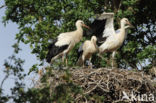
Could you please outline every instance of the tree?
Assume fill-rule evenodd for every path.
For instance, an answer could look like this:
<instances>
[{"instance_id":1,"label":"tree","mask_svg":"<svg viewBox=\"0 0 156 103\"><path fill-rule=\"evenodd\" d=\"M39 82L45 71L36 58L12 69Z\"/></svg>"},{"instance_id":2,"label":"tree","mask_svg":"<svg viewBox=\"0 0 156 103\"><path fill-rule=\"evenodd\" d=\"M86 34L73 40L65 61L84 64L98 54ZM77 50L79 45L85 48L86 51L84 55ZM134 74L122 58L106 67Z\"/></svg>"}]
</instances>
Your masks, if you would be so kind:
<instances>
[{"instance_id":1,"label":"tree","mask_svg":"<svg viewBox=\"0 0 156 103\"><path fill-rule=\"evenodd\" d=\"M42 61L45 57L47 52L47 48L49 41L55 38L59 33L74 30L75 26L75 21L78 19L82 19L85 23L90 24L91 22L90 20L94 18L96 14L99 14L105 11L111 12L115 12L116 27L118 27L119 21L121 18L126 17L129 19L136 28L130 32L124 46L119 50L119 54L117 58L118 67L122 67L126 68L128 67L137 68L138 63L142 65L143 62L147 64L145 61L148 60L148 64L152 65L152 61L154 60L155 56L154 51L155 53L155 40L154 42L155 36L155 10L154 5L155 1L153 0L149 1L145 0L124 0L116 2L115 0L110 1L106 0L92 0L88 1L78 0L61 0L57 1L51 0L52 1L46 0L39 0L41 1L33 0L17 0L13 1L9 0L5 0L6 6L7 6L6 15L3 19L4 23L7 23L8 20L15 22L19 25L19 32L16 36L17 43L22 42L26 44L29 44L33 54L36 54L38 58ZM75 65L74 63L76 59L75 56L78 55L74 52L75 48L69 57L70 61L69 63ZM146 67L150 65L145 65Z\"/></svg>"},{"instance_id":2,"label":"tree","mask_svg":"<svg viewBox=\"0 0 156 103\"><path fill-rule=\"evenodd\" d=\"M123 68L136 68L140 67L146 71L148 71L151 67L156 65L156 60L155 62L156 54L156 46L155 42L156 36L156 10L155 6L156 2L155 0L117 0L119 1L113 0L87 0L89 1L81 0L57 0L59 1L53 0L5 0L6 13L3 19L4 24L11 20L19 25L19 32L16 36L17 43L14 46L16 53L19 50L18 45L22 42L29 46L32 50L32 54L36 54L41 61L41 66L44 62L47 52L47 48L51 40L55 39L59 33L64 32L70 31L75 29L75 21L78 19L82 19L85 23L89 25L94 19L96 15L105 12L115 12L115 29L119 28L120 18L127 17L131 23L135 26L135 29L130 30L127 38L122 47L118 50L117 61L118 67ZM47 88L39 89L31 89L26 92L22 89L18 89L16 96L21 97L21 93L25 94L23 101L31 100L26 95L36 96L35 100L39 101L46 98L47 94L49 96ZM69 58L69 65L74 67L76 60L77 55L75 51L80 44L79 43L69 55L68 60ZM100 62L100 66L107 66L104 60ZM22 102L18 97L14 102ZM83 40L91 38L85 34L85 38ZM30 71L34 70L36 67L38 69L35 64ZM46 95L43 96L39 94L44 92ZM106 59L109 56L104 55ZM38 95L34 94L38 93Z\"/></svg>"}]
</instances>

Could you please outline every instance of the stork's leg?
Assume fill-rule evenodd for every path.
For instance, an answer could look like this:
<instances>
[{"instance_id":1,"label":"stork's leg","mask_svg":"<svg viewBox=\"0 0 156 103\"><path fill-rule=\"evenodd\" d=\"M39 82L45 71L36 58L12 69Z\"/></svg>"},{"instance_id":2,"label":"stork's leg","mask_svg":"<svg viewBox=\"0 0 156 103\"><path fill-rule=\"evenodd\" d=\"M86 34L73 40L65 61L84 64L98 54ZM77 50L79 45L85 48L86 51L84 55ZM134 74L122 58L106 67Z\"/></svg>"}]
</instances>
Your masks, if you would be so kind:
<instances>
[{"instance_id":1,"label":"stork's leg","mask_svg":"<svg viewBox=\"0 0 156 103\"><path fill-rule=\"evenodd\" d=\"M112 56L112 70L114 66L114 59L116 52L117 51L113 51Z\"/></svg>"},{"instance_id":2,"label":"stork's leg","mask_svg":"<svg viewBox=\"0 0 156 103\"><path fill-rule=\"evenodd\" d=\"M62 56L62 63L64 63L65 55L64 53Z\"/></svg>"},{"instance_id":3,"label":"stork's leg","mask_svg":"<svg viewBox=\"0 0 156 103\"><path fill-rule=\"evenodd\" d=\"M99 53L96 55L102 59L103 57L101 53Z\"/></svg>"},{"instance_id":4,"label":"stork's leg","mask_svg":"<svg viewBox=\"0 0 156 103\"><path fill-rule=\"evenodd\" d=\"M84 65L85 57L83 54L82 57L83 67L84 69Z\"/></svg>"},{"instance_id":5,"label":"stork's leg","mask_svg":"<svg viewBox=\"0 0 156 103\"><path fill-rule=\"evenodd\" d=\"M93 69L92 68L91 58L92 59L90 56L89 61L89 68Z\"/></svg>"},{"instance_id":6,"label":"stork's leg","mask_svg":"<svg viewBox=\"0 0 156 103\"><path fill-rule=\"evenodd\" d=\"M51 59L51 65L53 61L61 56L63 56L63 54L61 53L55 56L55 57Z\"/></svg>"},{"instance_id":7,"label":"stork's leg","mask_svg":"<svg viewBox=\"0 0 156 103\"><path fill-rule=\"evenodd\" d=\"M90 56L89 61L91 64L91 59L92 59Z\"/></svg>"},{"instance_id":8,"label":"stork's leg","mask_svg":"<svg viewBox=\"0 0 156 103\"><path fill-rule=\"evenodd\" d=\"M68 63L68 59L66 57L66 67Z\"/></svg>"},{"instance_id":9,"label":"stork's leg","mask_svg":"<svg viewBox=\"0 0 156 103\"><path fill-rule=\"evenodd\" d=\"M67 54L65 52L62 57L62 61L64 64L64 61L67 67L68 62L67 58Z\"/></svg>"},{"instance_id":10,"label":"stork's leg","mask_svg":"<svg viewBox=\"0 0 156 103\"><path fill-rule=\"evenodd\" d=\"M107 59L106 59L101 55L104 53L99 53L96 55L102 59L106 60L107 61Z\"/></svg>"}]
</instances>

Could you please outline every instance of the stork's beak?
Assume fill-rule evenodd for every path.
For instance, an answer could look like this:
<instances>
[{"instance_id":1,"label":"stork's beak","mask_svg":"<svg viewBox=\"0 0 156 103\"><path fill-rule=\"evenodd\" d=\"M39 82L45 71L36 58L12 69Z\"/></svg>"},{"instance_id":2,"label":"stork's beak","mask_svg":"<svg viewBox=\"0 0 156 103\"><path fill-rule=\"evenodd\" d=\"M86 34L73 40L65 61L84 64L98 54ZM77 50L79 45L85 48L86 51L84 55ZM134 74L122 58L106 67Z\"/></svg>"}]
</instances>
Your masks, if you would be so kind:
<instances>
[{"instance_id":1,"label":"stork's beak","mask_svg":"<svg viewBox=\"0 0 156 103\"><path fill-rule=\"evenodd\" d=\"M128 24L130 28L135 28L130 22L126 23Z\"/></svg>"},{"instance_id":2,"label":"stork's beak","mask_svg":"<svg viewBox=\"0 0 156 103\"><path fill-rule=\"evenodd\" d=\"M90 27L84 24L81 25L84 27L90 29Z\"/></svg>"}]
</instances>

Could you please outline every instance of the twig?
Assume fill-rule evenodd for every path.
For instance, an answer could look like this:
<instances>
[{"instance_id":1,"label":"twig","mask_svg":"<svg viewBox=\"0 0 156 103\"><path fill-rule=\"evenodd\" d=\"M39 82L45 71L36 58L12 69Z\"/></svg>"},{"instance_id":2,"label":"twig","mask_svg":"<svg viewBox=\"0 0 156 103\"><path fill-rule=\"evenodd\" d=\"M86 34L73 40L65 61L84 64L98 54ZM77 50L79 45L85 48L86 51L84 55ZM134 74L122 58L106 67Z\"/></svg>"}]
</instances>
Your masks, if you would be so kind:
<instances>
[{"instance_id":1,"label":"twig","mask_svg":"<svg viewBox=\"0 0 156 103\"><path fill-rule=\"evenodd\" d=\"M7 5L2 5L1 7L0 5L0 9L1 9Z\"/></svg>"},{"instance_id":2,"label":"twig","mask_svg":"<svg viewBox=\"0 0 156 103\"><path fill-rule=\"evenodd\" d=\"M88 94L94 90L96 88L97 88L100 83L101 83L102 79L101 79L97 85L95 86L90 90L84 93L84 94Z\"/></svg>"},{"instance_id":3,"label":"twig","mask_svg":"<svg viewBox=\"0 0 156 103\"><path fill-rule=\"evenodd\" d=\"M126 91L124 92L130 93L132 89L135 92L139 92L139 90L141 90L143 84L144 86L149 89L144 89L144 92L151 92L151 93L155 92L156 89L154 90L155 87L151 86L152 82L149 76L145 75L147 74L142 75L142 72L135 72L127 70L119 70L117 69L115 70L100 68L96 70L97 69L86 69L80 68L82 69L70 69L71 71L72 76L71 79L73 84L78 85L83 89L83 93L82 94L78 94L74 97L76 102L77 103L81 102L86 103L96 102L93 100L95 99L90 99L86 97L86 95L90 97L91 96L95 93L98 95L100 92L100 96L102 92L104 96L114 103L120 102L122 100L117 100L122 97L122 92L120 91ZM54 81L50 81L48 85L51 83L54 85L51 88L50 86L51 90L53 90L58 86L63 83L63 84L67 82L62 80L62 75L64 75L64 72L56 71L56 72L54 71L57 76L49 77L49 78ZM47 84L41 83L39 87L43 88ZM115 91L115 93L110 95L111 91ZM123 102L127 102L129 101L125 101ZM74 95L73 93L72 95Z\"/></svg>"},{"instance_id":4,"label":"twig","mask_svg":"<svg viewBox=\"0 0 156 103\"><path fill-rule=\"evenodd\" d=\"M9 76L9 74L7 74L2 81L1 84L0 88L2 89L4 82Z\"/></svg>"}]
</instances>

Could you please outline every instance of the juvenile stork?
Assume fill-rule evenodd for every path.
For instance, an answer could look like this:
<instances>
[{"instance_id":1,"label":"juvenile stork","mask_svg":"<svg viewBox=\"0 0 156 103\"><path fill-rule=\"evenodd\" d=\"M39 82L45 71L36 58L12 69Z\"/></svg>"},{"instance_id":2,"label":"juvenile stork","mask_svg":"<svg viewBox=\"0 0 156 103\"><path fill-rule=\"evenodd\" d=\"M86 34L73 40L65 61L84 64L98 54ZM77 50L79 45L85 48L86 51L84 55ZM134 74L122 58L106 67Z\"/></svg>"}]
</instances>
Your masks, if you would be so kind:
<instances>
[{"instance_id":1,"label":"juvenile stork","mask_svg":"<svg viewBox=\"0 0 156 103\"><path fill-rule=\"evenodd\" d=\"M112 57L112 59L114 59L115 55L115 52L123 43L124 42L126 33L125 28L132 27L132 26L128 20L129 19L125 18L121 19L120 23L121 27L118 31L120 32L117 33L115 32L114 27L114 13L104 13L99 17L92 23L90 27L91 27L92 30L91 30L87 33L91 34L95 34L97 37L98 42L97 40L97 42L99 47L99 51L100 55L106 52L113 52ZM126 27L126 24L130 26ZM113 66L113 61L112 62L112 68ZM99 24L100 25L95 25L95 24Z\"/></svg>"},{"instance_id":2,"label":"juvenile stork","mask_svg":"<svg viewBox=\"0 0 156 103\"><path fill-rule=\"evenodd\" d=\"M133 28L134 27L128 25L126 26L125 27L125 40L127 38L128 30L129 28ZM116 34L120 34L121 30L119 29L118 28L115 32Z\"/></svg>"},{"instance_id":3,"label":"juvenile stork","mask_svg":"<svg viewBox=\"0 0 156 103\"><path fill-rule=\"evenodd\" d=\"M84 64L85 60L89 60L90 64L91 62L91 60L92 54L98 51L98 46L96 44L97 39L96 36L92 36L91 39L92 40L87 40L83 43L82 47L83 48L79 50L79 58L77 63L78 65L82 65L82 63L84 68Z\"/></svg>"},{"instance_id":4,"label":"juvenile stork","mask_svg":"<svg viewBox=\"0 0 156 103\"><path fill-rule=\"evenodd\" d=\"M72 50L76 43L78 43L81 39L83 35L83 31L82 26L88 28L89 30L89 27L85 25L83 21L81 20L77 20L75 26L76 24L76 29L75 31L58 34L60 35L57 37L58 38L54 40L53 43L50 44L48 48L49 49L46 59L48 63L52 63L50 62L52 61L61 56L62 56L62 60L64 63L64 59L67 54ZM67 58L66 60L66 66L67 64Z\"/></svg>"}]
</instances>

